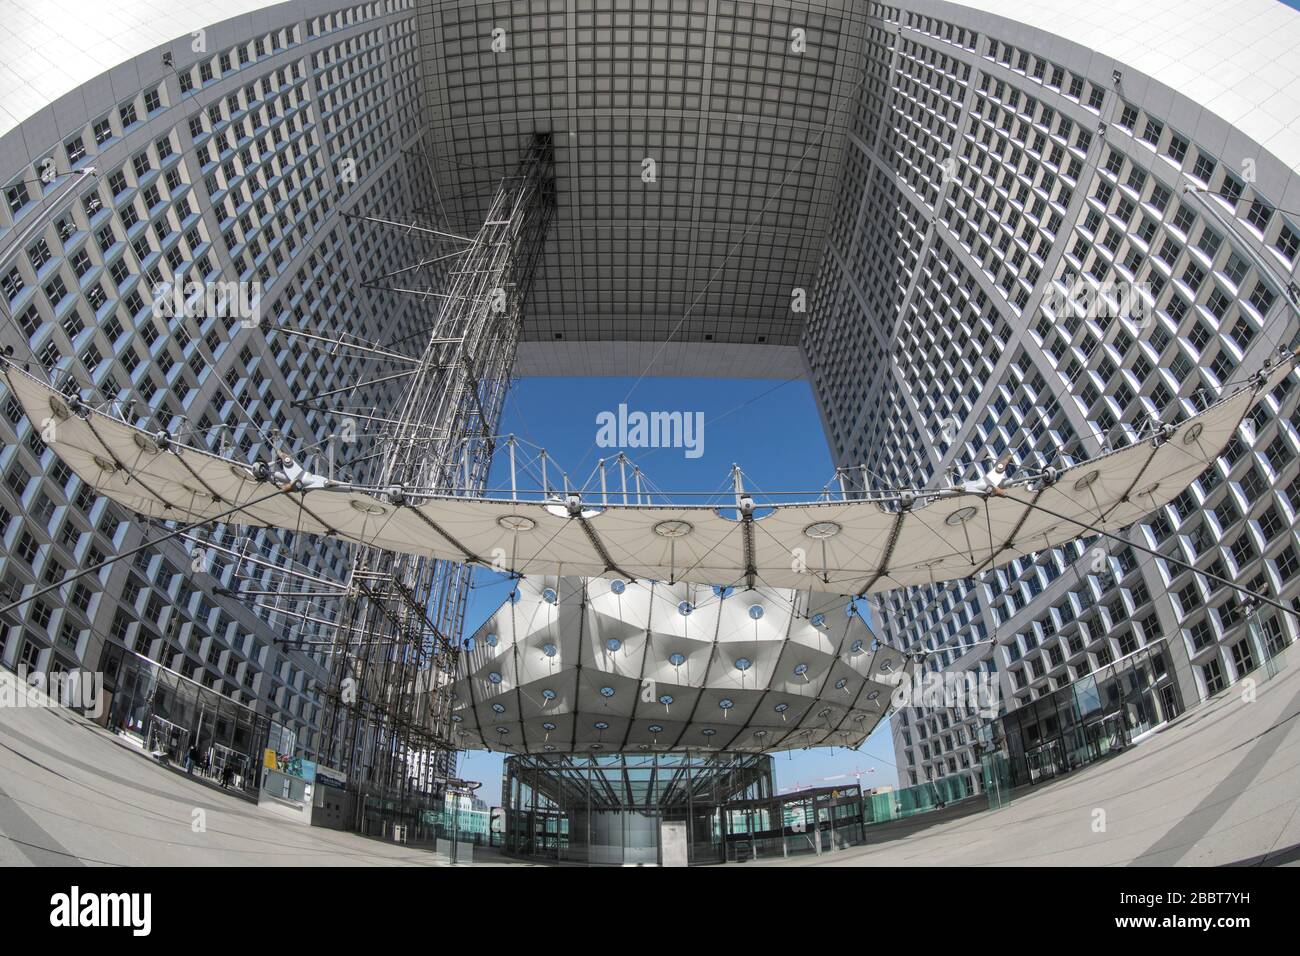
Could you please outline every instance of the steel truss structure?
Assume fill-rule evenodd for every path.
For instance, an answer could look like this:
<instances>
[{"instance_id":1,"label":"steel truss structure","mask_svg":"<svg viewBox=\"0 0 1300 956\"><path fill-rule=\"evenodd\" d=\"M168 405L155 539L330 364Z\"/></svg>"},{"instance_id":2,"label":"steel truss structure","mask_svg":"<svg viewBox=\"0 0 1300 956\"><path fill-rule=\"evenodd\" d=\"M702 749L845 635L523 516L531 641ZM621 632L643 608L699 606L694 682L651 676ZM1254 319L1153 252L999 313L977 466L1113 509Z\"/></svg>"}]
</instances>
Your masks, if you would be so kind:
<instances>
[{"instance_id":1,"label":"steel truss structure","mask_svg":"<svg viewBox=\"0 0 1300 956\"><path fill-rule=\"evenodd\" d=\"M556 203L550 136L538 136L512 176L503 179L476 235L466 238L416 223L375 223L430 235L437 250L402 277L402 286L382 279L375 286L419 297L431 306L429 337L392 418L381 421L371 473L383 483L455 485L468 497L484 486L494 449L492 437L507 392L527 294ZM346 774L352 790L402 805L437 797L455 768L450 729L450 691L471 569L463 564L404 554L365 544L357 547L349 586L336 618L324 723L332 766ZM430 263L447 260L455 264L449 269L429 270Z\"/></svg>"}]
</instances>

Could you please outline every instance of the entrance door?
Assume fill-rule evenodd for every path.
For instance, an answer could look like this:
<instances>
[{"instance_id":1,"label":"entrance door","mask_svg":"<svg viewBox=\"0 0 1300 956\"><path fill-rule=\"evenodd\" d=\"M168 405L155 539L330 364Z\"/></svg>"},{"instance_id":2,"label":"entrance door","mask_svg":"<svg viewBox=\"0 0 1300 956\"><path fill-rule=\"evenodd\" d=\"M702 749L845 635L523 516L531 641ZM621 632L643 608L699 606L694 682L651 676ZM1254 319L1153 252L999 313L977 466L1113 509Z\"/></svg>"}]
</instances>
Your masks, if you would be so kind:
<instances>
[{"instance_id":1,"label":"entrance door","mask_svg":"<svg viewBox=\"0 0 1300 956\"><path fill-rule=\"evenodd\" d=\"M661 865L668 867L683 867L688 865L688 843L687 824L683 819L675 821L661 821L659 835L661 858Z\"/></svg>"},{"instance_id":2,"label":"entrance door","mask_svg":"<svg viewBox=\"0 0 1300 956\"><path fill-rule=\"evenodd\" d=\"M1171 683L1163 686L1160 690L1164 713L1164 717L1165 721L1170 721L1179 715L1180 711L1177 692L1175 686Z\"/></svg>"}]
</instances>

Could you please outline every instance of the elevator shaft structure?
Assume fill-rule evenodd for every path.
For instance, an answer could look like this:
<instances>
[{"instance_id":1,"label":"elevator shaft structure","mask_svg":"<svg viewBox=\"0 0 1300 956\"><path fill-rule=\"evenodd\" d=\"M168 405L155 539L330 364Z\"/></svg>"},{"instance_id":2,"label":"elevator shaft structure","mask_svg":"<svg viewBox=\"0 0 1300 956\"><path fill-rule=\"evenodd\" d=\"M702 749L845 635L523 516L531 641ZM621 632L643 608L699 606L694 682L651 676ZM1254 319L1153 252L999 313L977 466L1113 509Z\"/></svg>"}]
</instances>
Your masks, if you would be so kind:
<instances>
[{"instance_id":1,"label":"elevator shaft structure","mask_svg":"<svg viewBox=\"0 0 1300 956\"><path fill-rule=\"evenodd\" d=\"M439 242L457 246L438 289L402 289L431 304L428 342L378 442L374 472L393 503L418 501L402 489L440 489L445 494L476 496L485 486L494 448L492 440L510 380L527 294L555 207L554 166L550 136L535 137L515 172L503 179L473 239L442 233ZM332 766L345 773L360 807L378 802L401 813L436 800L455 768L450 719L452 685L471 571L467 565L361 545L356 550L348 592L342 603L332 647L332 670L324 723ZM385 518L376 515L376 531Z\"/></svg>"}]
</instances>

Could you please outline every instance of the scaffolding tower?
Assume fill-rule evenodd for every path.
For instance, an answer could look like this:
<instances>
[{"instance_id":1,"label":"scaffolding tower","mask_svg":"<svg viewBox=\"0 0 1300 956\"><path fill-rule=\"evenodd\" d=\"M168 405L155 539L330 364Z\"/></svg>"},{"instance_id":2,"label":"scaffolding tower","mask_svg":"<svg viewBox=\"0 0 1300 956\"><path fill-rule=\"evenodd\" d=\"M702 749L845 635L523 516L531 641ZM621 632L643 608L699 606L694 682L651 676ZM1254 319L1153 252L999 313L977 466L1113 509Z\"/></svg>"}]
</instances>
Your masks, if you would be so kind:
<instances>
[{"instance_id":1,"label":"scaffolding tower","mask_svg":"<svg viewBox=\"0 0 1300 956\"><path fill-rule=\"evenodd\" d=\"M475 236L469 237L412 223L371 222L433 236L435 245L452 251L432 255L404 271L400 286L390 281L377 287L417 296L430 306L429 338L392 415L380 425L372 473L395 502L419 503L405 488L476 497L485 486L494 449L494 435L511 376L526 298L555 207L553 150L549 135L536 135L513 173L502 180ZM332 640L330 685L326 694L324 728L330 765L346 774L349 790L358 795L358 826L368 827L363 814L382 807L385 819L408 815L437 802L455 769L451 725L451 689L472 568L464 564L395 553L371 546L358 546ZM454 265L431 274L442 278L420 287L427 263L449 259Z\"/></svg>"}]
</instances>

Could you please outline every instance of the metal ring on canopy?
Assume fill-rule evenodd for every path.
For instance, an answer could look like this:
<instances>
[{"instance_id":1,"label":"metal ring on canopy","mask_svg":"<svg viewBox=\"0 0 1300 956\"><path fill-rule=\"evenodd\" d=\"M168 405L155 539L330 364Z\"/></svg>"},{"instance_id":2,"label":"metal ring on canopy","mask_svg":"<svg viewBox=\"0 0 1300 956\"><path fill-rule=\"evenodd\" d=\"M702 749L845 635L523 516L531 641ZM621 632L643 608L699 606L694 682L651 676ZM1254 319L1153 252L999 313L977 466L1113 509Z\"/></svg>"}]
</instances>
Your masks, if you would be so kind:
<instances>
[{"instance_id":1,"label":"metal ring on canopy","mask_svg":"<svg viewBox=\"0 0 1300 956\"><path fill-rule=\"evenodd\" d=\"M497 524L502 528L517 533L531 531L536 527L536 523L533 519L523 515L510 514L500 516L497 520Z\"/></svg>"},{"instance_id":2,"label":"metal ring on canopy","mask_svg":"<svg viewBox=\"0 0 1300 956\"><path fill-rule=\"evenodd\" d=\"M842 526L835 522L827 521L811 523L803 529L803 534L807 537L813 539L828 539L840 533Z\"/></svg>"},{"instance_id":3,"label":"metal ring on canopy","mask_svg":"<svg viewBox=\"0 0 1300 956\"><path fill-rule=\"evenodd\" d=\"M945 518L945 522L950 526L954 526L962 524L969 520L978 513L978 509L973 506L967 506L954 511Z\"/></svg>"},{"instance_id":4,"label":"metal ring on canopy","mask_svg":"<svg viewBox=\"0 0 1300 956\"><path fill-rule=\"evenodd\" d=\"M685 537L693 531L693 526L689 522L678 520L668 520L654 524L653 531L661 537L670 538L678 538Z\"/></svg>"},{"instance_id":5,"label":"metal ring on canopy","mask_svg":"<svg viewBox=\"0 0 1300 956\"><path fill-rule=\"evenodd\" d=\"M135 445L141 450L151 454L155 454L159 453L160 449L159 445L151 438L143 433L137 431L132 433L132 438Z\"/></svg>"}]
</instances>

